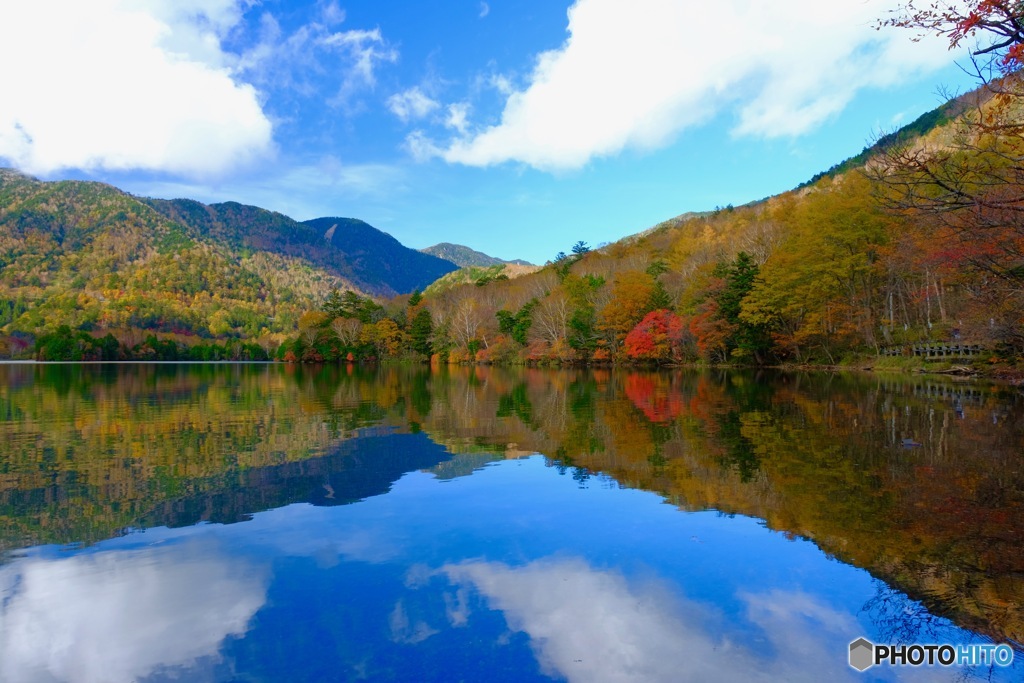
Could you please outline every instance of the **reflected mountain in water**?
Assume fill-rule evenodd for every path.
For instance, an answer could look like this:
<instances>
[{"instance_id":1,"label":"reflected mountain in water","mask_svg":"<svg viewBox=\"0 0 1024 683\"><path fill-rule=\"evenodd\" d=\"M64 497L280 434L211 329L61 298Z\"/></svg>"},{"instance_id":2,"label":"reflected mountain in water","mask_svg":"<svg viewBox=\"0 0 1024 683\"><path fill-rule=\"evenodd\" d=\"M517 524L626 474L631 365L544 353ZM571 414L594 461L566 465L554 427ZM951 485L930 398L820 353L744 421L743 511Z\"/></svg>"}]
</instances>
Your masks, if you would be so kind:
<instances>
[{"instance_id":1,"label":"reflected mountain in water","mask_svg":"<svg viewBox=\"0 0 1024 683\"><path fill-rule=\"evenodd\" d=\"M712 510L761 518L771 529L810 539L828 554L861 568L923 602L932 612L999 640L1024 641L1024 400L1019 392L992 386L905 377L742 373L508 370L493 368L300 368L275 365L185 366L0 366L0 435L6 447L0 463L0 544L8 549L44 543L94 542L137 528L247 519L253 512L300 502L331 506L384 493L406 472L429 469L439 477L465 476L492 461L538 453L582 487L605 483L657 492L682 510ZM884 618L887 600L883 589L868 608Z\"/></svg>"},{"instance_id":2,"label":"reflected mountain in water","mask_svg":"<svg viewBox=\"0 0 1024 683\"><path fill-rule=\"evenodd\" d=\"M202 521L217 523L231 523L250 519L253 512L271 509L302 502L320 506L328 506L349 504L387 493L395 481L408 472L435 468L451 459L451 453L433 443L423 434L372 436L373 430L359 430L354 437L359 439L357 449L354 440L344 441L328 449L328 454L306 460L238 472L235 486L231 489L209 491L160 504L137 524L141 527L166 526L175 527L192 525Z\"/></svg>"}]
</instances>

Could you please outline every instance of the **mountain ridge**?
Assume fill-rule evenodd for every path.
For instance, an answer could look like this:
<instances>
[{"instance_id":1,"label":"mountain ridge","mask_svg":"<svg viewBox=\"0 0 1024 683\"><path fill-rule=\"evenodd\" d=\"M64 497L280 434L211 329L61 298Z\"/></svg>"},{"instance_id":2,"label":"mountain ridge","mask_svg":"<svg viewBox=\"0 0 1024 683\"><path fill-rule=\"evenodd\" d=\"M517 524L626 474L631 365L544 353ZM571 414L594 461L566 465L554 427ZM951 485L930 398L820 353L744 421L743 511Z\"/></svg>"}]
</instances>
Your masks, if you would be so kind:
<instances>
[{"instance_id":1,"label":"mountain ridge","mask_svg":"<svg viewBox=\"0 0 1024 683\"><path fill-rule=\"evenodd\" d=\"M345 255L351 271L359 280L388 291L390 296L410 293L415 290L422 290L436 280L448 273L458 269L457 265L450 261L406 247L395 238L359 219L339 217L322 217L302 222Z\"/></svg>"},{"instance_id":2,"label":"mountain ridge","mask_svg":"<svg viewBox=\"0 0 1024 683\"><path fill-rule=\"evenodd\" d=\"M450 261L461 268L472 267L486 267L507 264L526 266L534 266L530 262L520 259L506 260L491 256L463 245L446 242L442 242L418 251Z\"/></svg>"},{"instance_id":3,"label":"mountain ridge","mask_svg":"<svg viewBox=\"0 0 1024 683\"><path fill-rule=\"evenodd\" d=\"M280 213L235 202L208 204L189 199L159 199L134 196L112 185L91 181L42 181L12 169L0 169L0 335L34 336L56 330L61 325L87 330L142 330L207 338L258 338L291 332L301 312L312 303L323 301L332 289L349 289L361 296L391 297L429 284L441 274L458 269L454 264L419 253L360 220L357 232L375 245L387 244L386 254L375 247L359 249L358 240L338 229L328 241L316 220L302 223Z\"/></svg>"}]
</instances>

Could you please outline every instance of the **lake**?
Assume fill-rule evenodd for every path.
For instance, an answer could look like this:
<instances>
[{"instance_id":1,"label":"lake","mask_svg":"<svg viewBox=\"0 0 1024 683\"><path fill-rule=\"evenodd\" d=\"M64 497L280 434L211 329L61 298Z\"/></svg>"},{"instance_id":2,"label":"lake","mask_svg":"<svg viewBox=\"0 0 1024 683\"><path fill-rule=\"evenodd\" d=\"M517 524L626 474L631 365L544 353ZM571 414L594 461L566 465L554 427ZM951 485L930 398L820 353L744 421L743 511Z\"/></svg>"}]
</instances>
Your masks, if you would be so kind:
<instances>
[{"instance_id":1,"label":"lake","mask_svg":"<svg viewBox=\"0 0 1024 683\"><path fill-rule=\"evenodd\" d=\"M313 681L346 680L483 681L931 681L1024 680L1024 393L1010 387L903 376L721 372L548 371L539 369L302 367L279 365L10 365L0 365L0 673L2 681ZM849 644L859 637L883 645L1007 643L1016 657L1010 666L873 666L861 673L848 666Z\"/></svg>"}]
</instances>

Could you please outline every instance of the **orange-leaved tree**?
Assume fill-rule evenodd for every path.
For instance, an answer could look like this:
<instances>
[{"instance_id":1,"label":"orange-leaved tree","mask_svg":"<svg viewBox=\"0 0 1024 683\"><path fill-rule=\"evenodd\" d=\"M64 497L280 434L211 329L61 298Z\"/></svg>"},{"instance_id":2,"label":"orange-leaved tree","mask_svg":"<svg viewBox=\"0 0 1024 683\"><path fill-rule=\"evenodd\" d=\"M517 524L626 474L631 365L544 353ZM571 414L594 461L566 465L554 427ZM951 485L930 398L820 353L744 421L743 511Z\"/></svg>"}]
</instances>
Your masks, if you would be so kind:
<instances>
[{"instance_id":1,"label":"orange-leaved tree","mask_svg":"<svg viewBox=\"0 0 1024 683\"><path fill-rule=\"evenodd\" d=\"M651 299L656 290L655 280L649 273L641 271L627 271L618 274L615 278L612 289L611 298L600 311L598 327L605 335L613 353L618 353L627 335L643 318L651 309Z\"/></svg>"}]
</instances>

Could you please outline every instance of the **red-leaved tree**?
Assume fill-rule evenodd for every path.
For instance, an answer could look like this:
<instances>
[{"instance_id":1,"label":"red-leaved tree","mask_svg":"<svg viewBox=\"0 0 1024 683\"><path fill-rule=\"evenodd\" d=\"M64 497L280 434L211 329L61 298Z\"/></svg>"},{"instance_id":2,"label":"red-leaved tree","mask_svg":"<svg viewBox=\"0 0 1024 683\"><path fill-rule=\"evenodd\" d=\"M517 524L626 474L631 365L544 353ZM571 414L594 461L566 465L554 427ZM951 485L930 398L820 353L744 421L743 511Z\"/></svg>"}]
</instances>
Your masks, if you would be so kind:
<instances>
[{"instance_id":1,"label":"red-leaved tree","mask_svg":"<svg viewBox=\"0 0 1024 683\"><path fill-rule=\"evenodd\" d=\"M633 359L663 362L681 359L686 326L680 317L666 308L649 312L626 336L624 346L627 356Z\"/></svg>"},{"instance_id":2,"label":"red-leaved tree","mask_svg":"<svg viewBox=\"0 0 1024 683\"><path fill-rule=\"evenodd\" d=\"M1004 73L1010 73L1024 65L1024 21L1024 8L1019 0L973 0L969 2L950 2L938 0L930 2L917 2L911 0L894 11L892 16L879 22L880 26L912 29L922 33L932 33L948 38L951 49L959 46L967 39L975 39L980 42L972 51L973 56L994 55L998 56L997 64Z\"/></svg>"}]
</instances>

